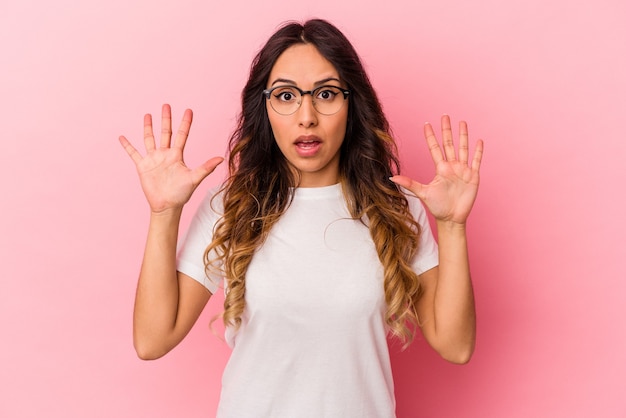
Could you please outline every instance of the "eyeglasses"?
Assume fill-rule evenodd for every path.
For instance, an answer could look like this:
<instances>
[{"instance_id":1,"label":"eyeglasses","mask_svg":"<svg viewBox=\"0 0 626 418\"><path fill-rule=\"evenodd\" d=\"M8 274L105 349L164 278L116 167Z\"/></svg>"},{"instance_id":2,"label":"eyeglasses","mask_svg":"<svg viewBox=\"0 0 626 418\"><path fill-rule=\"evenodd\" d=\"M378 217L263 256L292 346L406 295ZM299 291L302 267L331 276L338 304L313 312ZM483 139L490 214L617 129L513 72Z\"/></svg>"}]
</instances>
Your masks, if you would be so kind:
<instances>
[{"instance_id":1,"label":"eyeglasses","mask_svg":"<svg viewBox=\"0 0 626 418\"><path fill-rule=\"evenodd\" d=\"M287 116L296 112L301 105L303 96L309 94L312 98L312 102L313 106L318 113L325 115L332 115L338 112L349 95L350 91L339 87L328 85L324 85L308 91L304 91L296 86L288 85L283 85L264 90L263 94L270 102L271 107L279 114Z\"/></svg>"}]
</instances>

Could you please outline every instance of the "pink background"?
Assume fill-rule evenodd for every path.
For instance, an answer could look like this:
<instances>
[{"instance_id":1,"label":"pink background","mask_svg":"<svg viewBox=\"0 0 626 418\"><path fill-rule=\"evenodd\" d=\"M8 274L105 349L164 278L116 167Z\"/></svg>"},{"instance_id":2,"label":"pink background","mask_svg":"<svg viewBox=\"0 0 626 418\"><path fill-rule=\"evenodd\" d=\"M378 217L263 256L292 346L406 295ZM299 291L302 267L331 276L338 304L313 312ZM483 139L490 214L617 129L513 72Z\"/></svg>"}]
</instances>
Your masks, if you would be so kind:
<instances>
[{"instance_id":1,"label":"pink background","mask_svg":"<svg viewBox=\"0 0 626 418\"><path fill-rule=\"evenodd\" d=\"M486 140L481 190L469 227L479 326L477 349L469 366L447 365L418 340L407 353L393 352L399 417L625 417L626 282L625 220L626 3L620 0L404 1L319 0L310 4L289 0L208 2L199 0L155 1L2 0L0 7L0 82L2 142L0 172L1 213L0 222L0 417L206 417L214 415L227 348L208 330L209 319L222 308L220 297L215 297L187 339L173 352L155 363L137 360L131 344L131 318L134 289L149 215L132 165L116 140L123 133L140 145L144 112L158 113L163 102L171 103L177 120L186 106L195 110L195 121L186 156L193 167L211 155L223 155L252 56L281 21L318 16L334 21L353 42L365 62L401 144L406 173L427 182L434 172L420 133L425 120L438 124L441 113L468 120L471 134ZM185 212L185 225L206 189L222 178L219 172L204 183Z\"/></svg>"}]
</instances>

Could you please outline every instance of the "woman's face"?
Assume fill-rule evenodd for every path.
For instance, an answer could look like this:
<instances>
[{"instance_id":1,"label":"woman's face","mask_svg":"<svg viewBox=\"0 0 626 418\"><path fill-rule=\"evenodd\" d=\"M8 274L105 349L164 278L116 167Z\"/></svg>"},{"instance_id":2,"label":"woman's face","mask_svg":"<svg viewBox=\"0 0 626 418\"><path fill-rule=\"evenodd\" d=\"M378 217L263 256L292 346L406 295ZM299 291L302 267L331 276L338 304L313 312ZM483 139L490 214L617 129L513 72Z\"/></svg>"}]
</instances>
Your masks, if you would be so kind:
<instances>
[{"instance_id":1,"label":"woman's face","mask_svg":"<svg viewBox=\"0 0 626 418\"><path fill-rule=\"evenodd\" d=\"M338 183L339 163L339 151L345 136L348 111L348 102L347 98L337 113L330 115L321 114L314 108L311 94L303 95L301 106L291 115L281 115L272 108L270 100L266 101L268 115L276 142L282 153L294 170L300 173L299 187L319 187ZM322 85L346 88L340 79L337 71L333 65L321 55L312 44L297 44L284 51L279 57L272 68L266 88L270 89L277 86L295 86L304 91L312 90ZM343 94L337 97L343 101ZM276 90L271 94L276 94L280 90ZM290 99L288 95L282 98Z\"/></svg>"}]
</instances>

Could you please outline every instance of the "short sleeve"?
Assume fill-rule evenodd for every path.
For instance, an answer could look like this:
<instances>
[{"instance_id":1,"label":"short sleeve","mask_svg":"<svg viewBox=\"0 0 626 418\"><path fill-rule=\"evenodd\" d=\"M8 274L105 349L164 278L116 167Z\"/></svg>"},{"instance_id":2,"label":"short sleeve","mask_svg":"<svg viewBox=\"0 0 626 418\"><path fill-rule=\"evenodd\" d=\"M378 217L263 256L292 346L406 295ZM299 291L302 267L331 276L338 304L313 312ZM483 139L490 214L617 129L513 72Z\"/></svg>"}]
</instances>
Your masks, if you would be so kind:
<instances>
[{"instance_id":1,"label":"short sleeve","mask_svg":"<svg viewBox=\"0 0 626 418\"><path fill-rule=\"evenodd\" d=\"M438 250L438 246L432 232L425 208L420 200L416 197L412 195L407 195L410 209L414 218L421 226L420 240L417 253L413 261L413 269L417 274L421 274L435 267L439 264Z\"/></svg>"},{"instance_id":2,"label":"short sleeve","mask_svg":"<svg viewBox=\"0 0 626 418\"><path fill-rule=\"evenodd\" d=\"M179 242L177 261L177 270L187 275L197 281L208 289L213 295L219 288L223 277L216 274L207 275L204 263L204 254L207 247L211 243L215 226L218 221L222 216L223 212L223 203L220 195L216 196L218 189L214 188L209 191L201 203L192 220L183 240Z\"/></svg>"}]
</instances>

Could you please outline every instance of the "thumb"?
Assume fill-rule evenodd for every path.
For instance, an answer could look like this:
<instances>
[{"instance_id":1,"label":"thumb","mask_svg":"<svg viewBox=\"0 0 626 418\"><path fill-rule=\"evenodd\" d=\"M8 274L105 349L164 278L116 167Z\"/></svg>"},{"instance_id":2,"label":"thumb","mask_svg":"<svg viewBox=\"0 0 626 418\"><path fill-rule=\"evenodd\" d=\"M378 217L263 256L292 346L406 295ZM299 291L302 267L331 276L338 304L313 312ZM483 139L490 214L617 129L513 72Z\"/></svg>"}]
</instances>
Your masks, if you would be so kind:
<instances>
[{"instance_id":1,"label":"thumb","mask_svg":"<svg viewBox=\"0 0 626 418\"><path fill-rule=\"evenodd\" d=\"M408 177L400 175L396 175L391 177L390 176L390 180L396 184L410 191L417 197L421 199L424 197L424 186L420 183L415 181Z\"/></svg>"},{"instance_id":2,"label":"thumb","mask_svg":"<svg viewBox=\"0 0 626 418\"><path fill-rule=\"evenodd\" d=\"M200 183L205 178L214 171L216 167L224 161L224 158L220 157L213 157L198 167L193 171L193 181L196 185Z\"/></svg>"}]
</instances>

